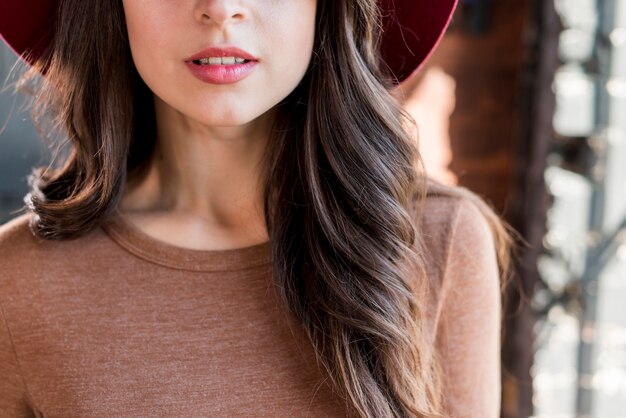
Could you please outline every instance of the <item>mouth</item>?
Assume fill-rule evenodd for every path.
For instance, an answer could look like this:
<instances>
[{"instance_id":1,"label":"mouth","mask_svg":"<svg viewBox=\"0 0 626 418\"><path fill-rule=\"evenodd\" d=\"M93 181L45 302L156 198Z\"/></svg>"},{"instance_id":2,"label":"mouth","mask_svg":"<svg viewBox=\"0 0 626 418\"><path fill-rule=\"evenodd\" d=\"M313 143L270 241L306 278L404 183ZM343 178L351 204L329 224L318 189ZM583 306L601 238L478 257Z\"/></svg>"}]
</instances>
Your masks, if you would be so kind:
<instances>
[{"instance_id":1,"label":"mouth","mask_svg":"<svg viewBox=\"0 0 626 418\"><path fill-rule=\"evenodd\" d=\"M236 47L217 47L213 46L205 49L186 59L186 65L195 77L204 82L212 84L232 84L240 81L252 74L258 63L258 59L246 51Z\"/></svg>"}]
</instances>

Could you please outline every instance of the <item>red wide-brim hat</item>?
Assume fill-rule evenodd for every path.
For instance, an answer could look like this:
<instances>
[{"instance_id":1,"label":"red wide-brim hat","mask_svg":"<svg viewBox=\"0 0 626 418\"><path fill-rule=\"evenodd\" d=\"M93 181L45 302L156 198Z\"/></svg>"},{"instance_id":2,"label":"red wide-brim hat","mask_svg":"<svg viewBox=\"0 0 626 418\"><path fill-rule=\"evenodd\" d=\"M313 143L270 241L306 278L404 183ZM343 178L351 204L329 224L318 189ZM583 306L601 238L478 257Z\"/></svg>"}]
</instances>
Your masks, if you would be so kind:
<instances>
[{"instance_id":1,"label":"red wide-brim hat","mask_svg":"<svg viewBox=\"0 0 626 418\"><path fill-rule=\"evenodd\" d=\"M402 82L416 72L427 59L441 39L450 21L458 0L377 0L382 11L384 32L381 47L382 57L397 82ZM11 48L28 63L32 64L43 52L54 36L54 26L59 0L0 0L0 35Z\"/></svg>"}]
</instances>

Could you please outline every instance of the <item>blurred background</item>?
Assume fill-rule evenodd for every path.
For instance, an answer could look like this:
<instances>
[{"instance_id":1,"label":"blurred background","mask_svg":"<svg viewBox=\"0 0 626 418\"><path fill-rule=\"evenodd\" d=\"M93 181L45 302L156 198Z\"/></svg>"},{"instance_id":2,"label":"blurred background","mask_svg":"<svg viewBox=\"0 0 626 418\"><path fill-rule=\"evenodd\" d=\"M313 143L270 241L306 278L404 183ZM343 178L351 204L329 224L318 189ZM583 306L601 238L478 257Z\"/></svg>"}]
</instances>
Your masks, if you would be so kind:
<instances>
[{"instance_id":1,"label":"blurred background","mask_svg":"<svg viewBox=\"0 0 626 418\"><path fill-rule=\"evenodd\" d=\"M482 196L526 239L530 246L520 248L504 326L506 336L502 351L502 417L571 418L626 418L626 0L461 0L452 25L436 53L419 75L400 87L404 105L419 124L421 151L430 175L446 183L464 185ZM27 189L26 176L34 165L47 165L49 152L38 138L22 98L7 87L0 94L0 223L19 215ZM10 73L17 58L0 42L0 77L5 86L16 78Z\"/></svg>"}]
</instances>

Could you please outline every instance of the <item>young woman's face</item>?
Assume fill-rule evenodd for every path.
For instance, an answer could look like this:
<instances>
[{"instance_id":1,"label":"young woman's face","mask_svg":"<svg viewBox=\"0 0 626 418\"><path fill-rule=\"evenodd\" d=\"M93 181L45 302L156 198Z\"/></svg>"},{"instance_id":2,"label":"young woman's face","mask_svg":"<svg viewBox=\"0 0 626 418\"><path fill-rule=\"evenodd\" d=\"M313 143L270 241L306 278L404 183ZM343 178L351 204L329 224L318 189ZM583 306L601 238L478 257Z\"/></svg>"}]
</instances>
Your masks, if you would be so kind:
<instances>
[{"instance_id":1,"label":"young woman's face","mask_svg":"<svg viewBox=\"0 0 626 418\"><path fill-rule=\"evenodd\" d=\"M213 126L235 126L247 123L264 114L288 95L302 79L311 59L315 33L315 19L317 0L123 0L131 53L138 72L152 92L171 107L202 124ZM225 58L222 63L208 68L188 60L209 47L227 48L236 47L250 54L257 61L229 67L233 59ZM244 55L236 52L213 51L202 55L209 57ZM236 81L236 73L248 73L245 77Z\"/></svg>"}]
</instances>

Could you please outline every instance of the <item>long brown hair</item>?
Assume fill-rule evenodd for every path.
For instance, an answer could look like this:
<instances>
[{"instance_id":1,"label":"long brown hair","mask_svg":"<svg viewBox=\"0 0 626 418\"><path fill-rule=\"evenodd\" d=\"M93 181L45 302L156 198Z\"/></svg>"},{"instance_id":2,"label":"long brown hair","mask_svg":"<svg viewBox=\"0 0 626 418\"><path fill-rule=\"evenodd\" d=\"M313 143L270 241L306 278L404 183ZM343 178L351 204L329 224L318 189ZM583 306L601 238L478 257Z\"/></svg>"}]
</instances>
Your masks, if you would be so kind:
<instances>
[{"instance_id":1,"label":"long brown hair","mask_svg":"<svg viewBox=\"0 0 626 418\"><path fill-rule=\"evenodd\" d=\"M414 123L389 93L393 83L383 71L378 53L380 18L376 0L319 0L314 51L310 68L297 88L280 103L265 156L264 199L265 219L270 237L275 280L286 307L301 321L330 380L355 414L364 417L442 417L442 376L434 348L427 335L417 289L428 286L418 228L411 207L417 201L420 216L427 193L426 177L421 172L417 142L406 127ZM125 188L142 179L154 150L156 135L152 93L137 74L130 53L121 1L113 0L61 0L54 42L20 81L22 92L45 67L46 77L30 93L34 96L33 115L42 135L57 146L59 163L34 169L29 178L30 192L25 200L34 215L31 229L46 239L74 239L98 227L117 207ZM491 209L473 194L454 188L439 188L438 193L463 194L476 202L488 219L495 238L503 288L506 284L511 240L507 227Z\"/></svg>"}]
</instances>

